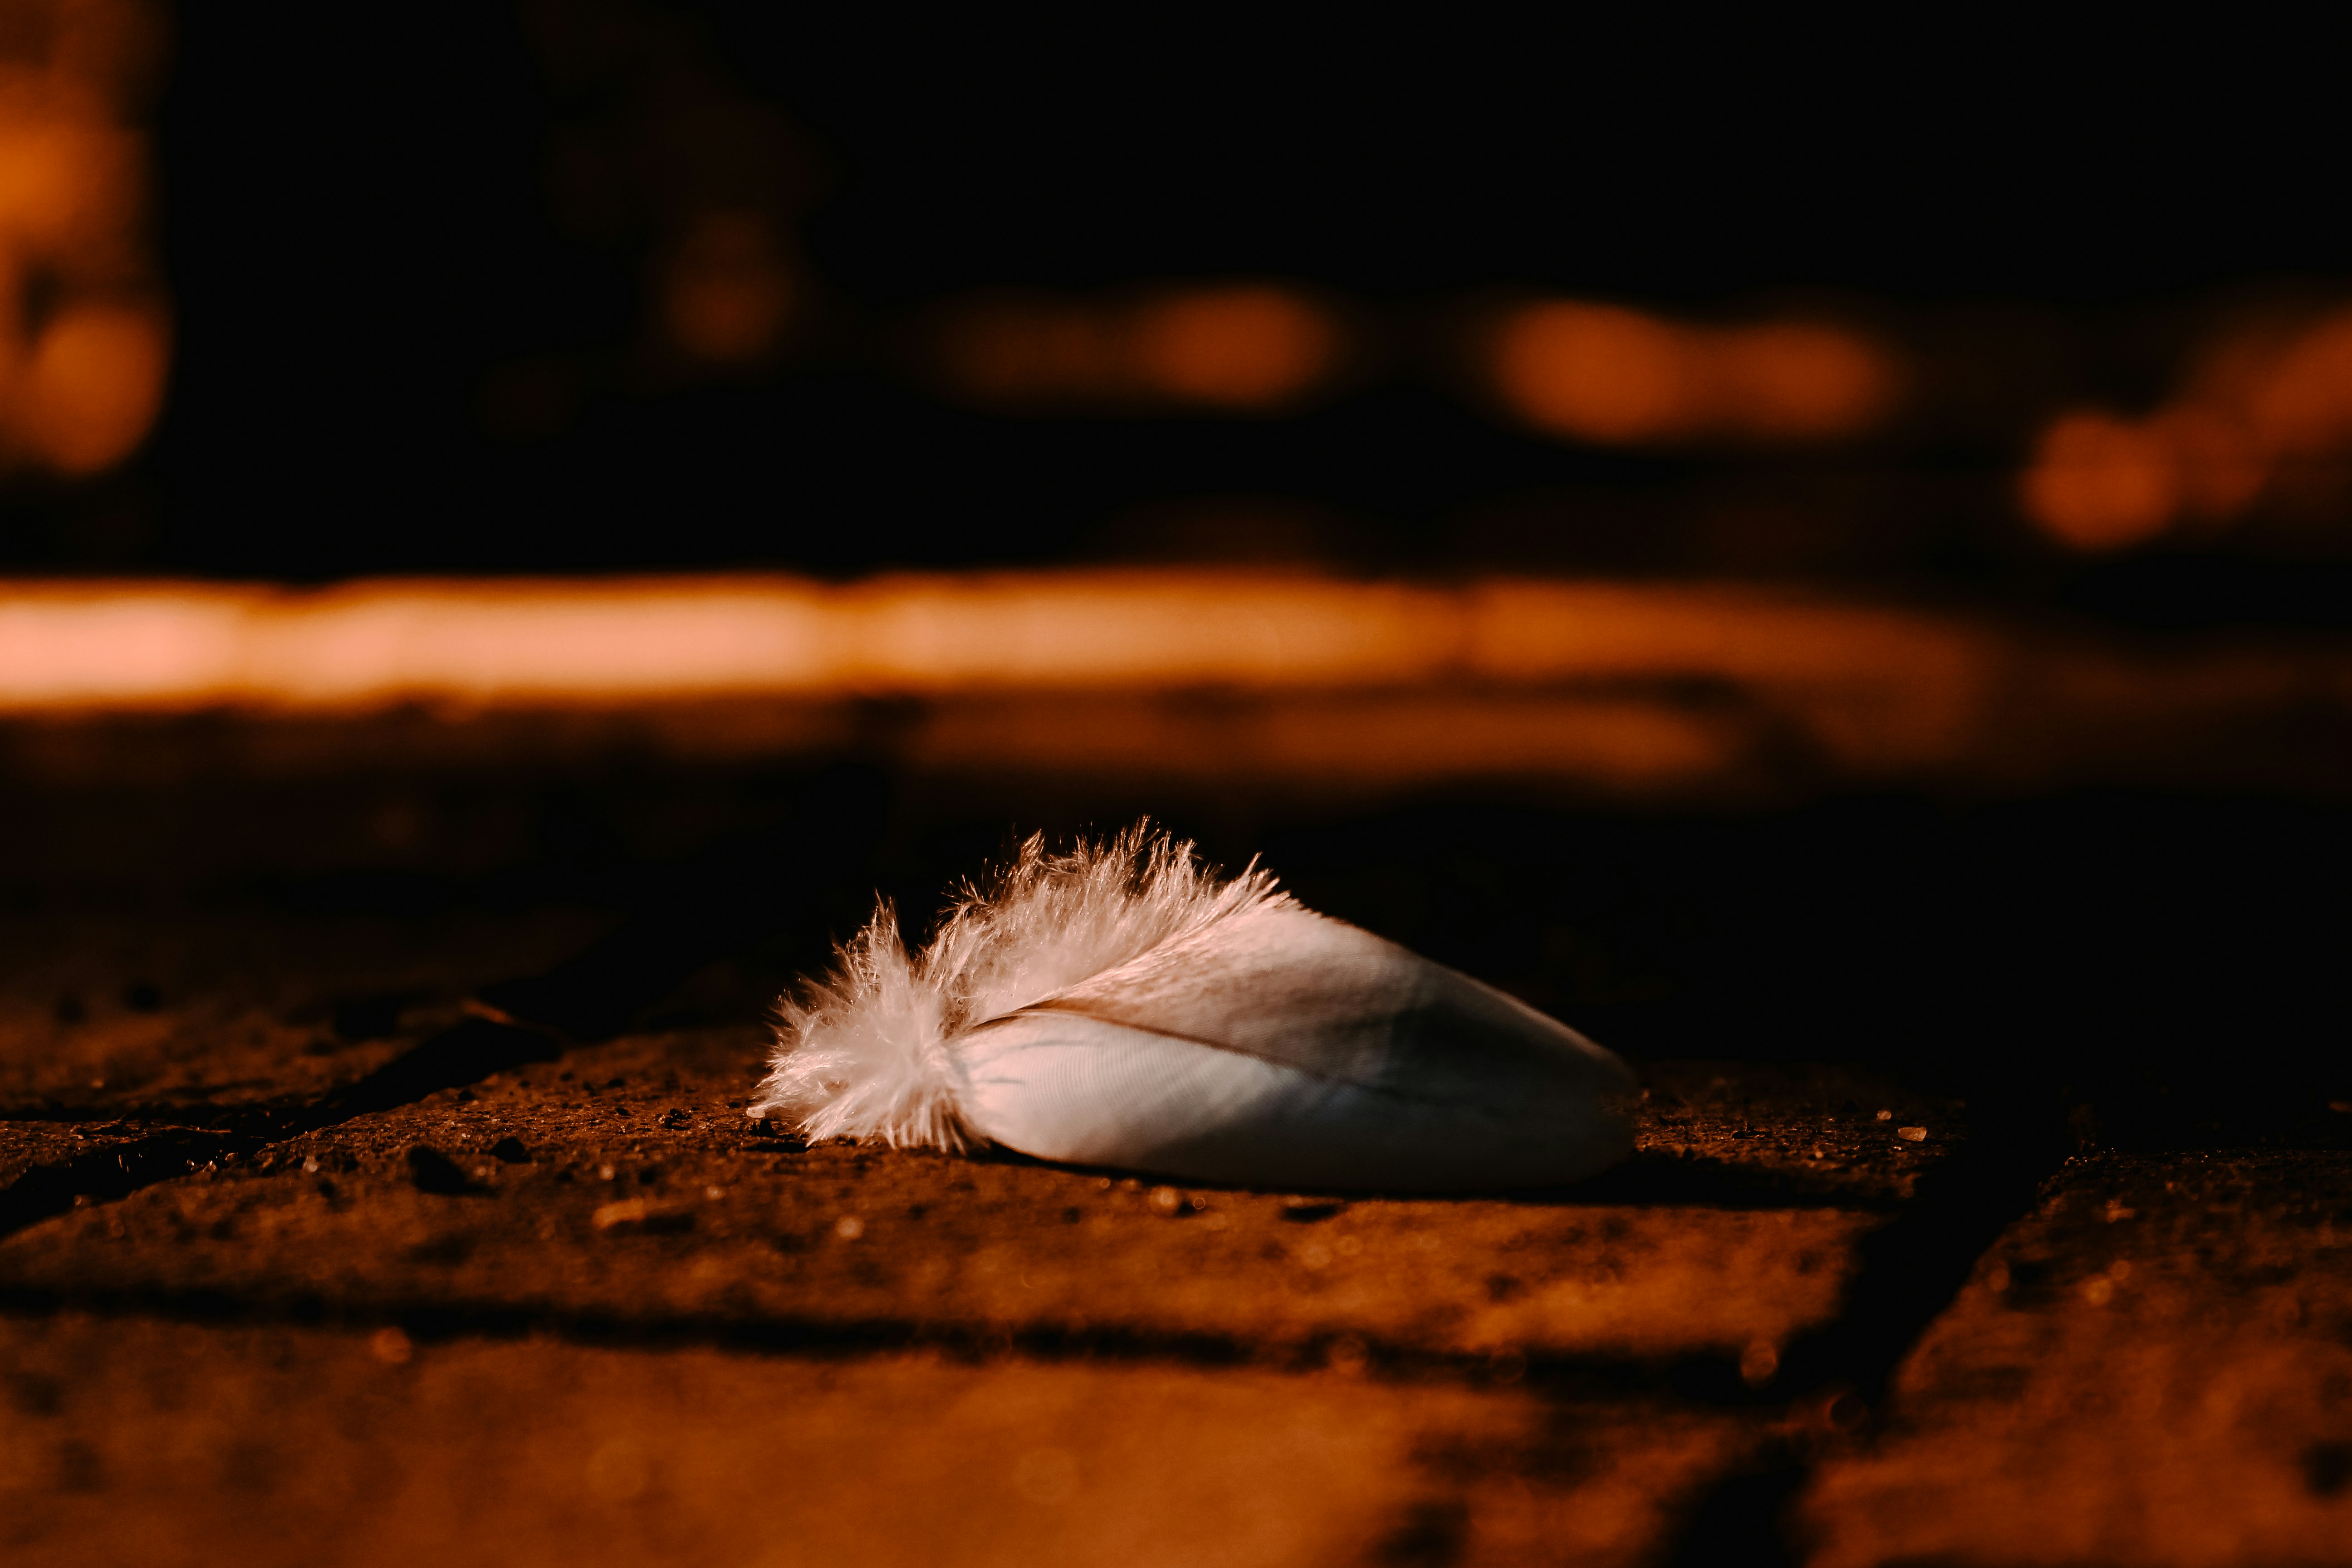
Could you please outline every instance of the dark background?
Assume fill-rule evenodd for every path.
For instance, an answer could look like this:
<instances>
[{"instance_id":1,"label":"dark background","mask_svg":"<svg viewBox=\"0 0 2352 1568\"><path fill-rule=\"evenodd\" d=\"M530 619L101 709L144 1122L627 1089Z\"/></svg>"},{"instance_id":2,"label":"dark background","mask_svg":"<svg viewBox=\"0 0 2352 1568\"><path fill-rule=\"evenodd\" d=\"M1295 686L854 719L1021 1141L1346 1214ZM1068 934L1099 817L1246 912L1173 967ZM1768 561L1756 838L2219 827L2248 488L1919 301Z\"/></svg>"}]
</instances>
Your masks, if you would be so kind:
<instances>
[{"instance_id":1,"label":"dark background","mask_svg":"<svg viewBox=\"0 0 2352 1568\"><path fill-rule=\"evenodd\" d=\"M160 124L163 241L181 331L171 402L146 462L93 502L113 521L11 530L18 560L302 578L388 570L597 570L754 564L848 573L895 563L1032 562L1101 551L1123 513L1172 498L1266 495L1321 504L1372 565L1923 573L1990 591L2042 592L2065 573L1998 517L2024 428L2056 398L2153 399L2200 303L2255 283L2352 273L2352 122L2326 39L2285 26L1751 21L1060 14L1023 16L715 3L183 9ZM889 370L881 344L909 310L980 287L1101 288L1147 279L1286 278L1360 302L1410 338L1457 301L1504 287L1593 293L1674 310L1823 298L1887 313L1898 329L1970 342L2008 331L2029 348L2011 424L1963 439L1757 473L1583 451L1507 431L1424 376L1396 374L1291 418L1006 418L941 406ZM790 205L824 305L782 366L749 379L603 374L556 428L520 441L492 435L483 399L503 367L545 356L622 356L643 331L646 225L587 235L551 202L551 149L569 132L625 137L656 78L669 90L767 105L797 130ZM1706 531L1665 546L1681 498L1742 489L1859 514L1839 545L1760 554ZM601 38L595 69L565 66ZM1625 495L1667 498L1629 518Z\"/></svg>"}]
</instances>

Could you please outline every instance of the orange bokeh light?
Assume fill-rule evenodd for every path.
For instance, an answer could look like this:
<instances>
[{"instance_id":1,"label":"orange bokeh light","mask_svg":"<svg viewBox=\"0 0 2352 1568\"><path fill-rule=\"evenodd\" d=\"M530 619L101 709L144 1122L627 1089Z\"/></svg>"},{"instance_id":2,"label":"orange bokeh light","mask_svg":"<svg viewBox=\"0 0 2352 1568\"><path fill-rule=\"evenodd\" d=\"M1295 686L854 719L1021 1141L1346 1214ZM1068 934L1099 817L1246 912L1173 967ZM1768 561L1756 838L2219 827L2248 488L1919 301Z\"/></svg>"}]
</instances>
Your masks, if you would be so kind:
<instances>
[{"instance_id":1,"label":"orange bokeh light","mask_svg":"<svg viewBox=\"0 0 2352 1568\"><path fill-rule=\"evenodd\" d=\"M1834 440L1866 433L1891 413L1900 385L1899 367L1888 350L1853 330L1821 322L1793 321L1730 327L1686 325L1617 306L1561 300L1525 306L1505 317L1493 334L1486 369L1499 400L1515 416L1549 433L1600 445L1647 445L1727 440L1770 444Z\"/></svg>"},{"instance_id":2,"label":"orange bokeh light","mask_svg":"<svg viewBox=\"0 0 2352 1568\"><path fill-rule=\"evenodd\" d=\"M26 94L0 96L0 233L13 250L85 251L107 247L134 220L140 205L140 138L92 119L86 104Z\"/></svg>"},{"instance_id":3,"label":"orange bokeh light","mask_svg":"<svg viewBox=\"0 0 2352 1568\"><path fill-rule=\"evenodd\" d=\"M946 313L928 353L935 373L960 395L991 403L1076 405L1168 405L1242 411L1286 408L1328 383L1344 356L1344 333L1331 311L1297 292L1266 283L1170 289L1123 301L999 300L969 302Z\"/></svg>"},{"instance_id":4,"label":"orange bokeh light","mask_svg":"<svg viewBox=\"0 0 2352 1568\"><path fill-rule=\"evenodd\" d=\"M1532 306L1506 322L1498 337L1494 367L1498 388L1507 405L1520 416L1546 430L1602 444L1648 442L1686 433L1696 402L1695 359L1677 328L1630 310L1572 303Z\"/></svg>"},{"instance_id":5,"label":"orange bokeh light","mask_svg":"<svg viewBox=\"0 0 2352 1568\"><path fill-rule=\"evenodd\" d=\"M1715 392L1727 428L1772 441L1832 440L1863 433L1879 422L1894 405L1897 375L1888 353L1854 332L1818 323L1786 321L1723 332L1713 346Z\"/></svg>"},{"instance_id":6,"label":"orange bokeh light","mask_svg":"<svg viewBox=\"0 0 2352 1568\"><path fill-rule=\"evenodd\" d=\"M2214 530L2238 523L2302 479L2320 479L2320 508L2338 511L2345 500L2340 471L2352 467L2352 309L2337 309L2285 324L2268 320L2223 331L2197 356L2177 395L2139 421L2100 410L2074 410L2058 416L2043 432L2021 485L2021 500L2027 518L2057 542L2089 552L2124 548L2183 530Z\"/></svg>"},{"instance_id":7,"label":"orange bokeh light","mask_svg":"<svg viewBox=\"0 0 2352 1568\"><path fill-rule=\"evenodd\" d=\"M2324 316L2293 338L2254 378L2242 398L2244 413L2267 447L2286 456L2315 456L2352 444L2352 308Z\"/></svg>"},{"instance_id":8,"label":"orange bokeh light","mask_svg":"<svg viewBox=\"0 0 2352 1568\"><path fill-rule=\"evenodd\" d=\"M2181 501L2180 477L2171 447L2156 432L2096 411L2080 411L2059 417L2046 431L2021 486L2025 510L2051 535L2077 552L2095 552L2127 547L2158 535L2171 522Z\"/></svg>"},{"instance_id":9,"label":"orange bokeh light","mask_svg":"<svg viewBox=\"0 0 2352 1568\"><path fill-rule=\"evenodd\" d=\"M144 437L159 409L168 362L168 341L158 312L113 304L78 305L60 313L38 337L15 392L23 428L56 471L76 477L101 471L126 458Z\"/></svg>"},{"instance_id":10,"label":"orange bokeh light","mask_svg":"<svg viewBox=\"0 0 2352 1568\"><path fill-rule=\"evenodd\" d=\"M754 213L718 212L704 215L689 226L667 262L660 285L660 319L670 343L692 357L719 364L747 364L762 359L778 348L793 317L799 289L771 222Z\"/></svg>"},{"instance_id":11,"label":"orange bokeh light","mask_svg":"<svg viewBox=\"0 0 2352 1568\"><path fill-rule=\"evenodd\" d=\"M168 366L170 331L144 231L146 137L126 116L158 32L154 14L137 0L29 0L19 6L20 45L38 39L32 51L0 59L0 461L76 478L119 464L142 441L160 408Z\"/></svg>"},{"instance_id":12,"label":"orange bokeh light","mask_svg":"<svg viewBox=\"0 0 2352 1568\"><path fill-rule=\"evenodd\" d=\"M1242 408L1275 405L1294 400L1326 377L1337 358L1339 334L1328 314L1293 293L1268 286L1180 293L1147 302L1135 311L1127 330L1133 369L1139 382L1171 396L1197 403Z\"/></svg>"}]
</instances>

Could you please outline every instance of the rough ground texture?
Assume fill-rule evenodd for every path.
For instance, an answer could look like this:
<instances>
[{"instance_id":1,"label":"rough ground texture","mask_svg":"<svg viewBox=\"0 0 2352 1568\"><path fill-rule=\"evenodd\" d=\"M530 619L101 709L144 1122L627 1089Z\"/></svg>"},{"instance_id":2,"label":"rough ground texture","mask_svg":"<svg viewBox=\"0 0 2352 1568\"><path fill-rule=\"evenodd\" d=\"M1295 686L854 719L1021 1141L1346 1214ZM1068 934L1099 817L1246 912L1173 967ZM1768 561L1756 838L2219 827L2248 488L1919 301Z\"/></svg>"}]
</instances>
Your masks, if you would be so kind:
<instances>
[{"instance_id":1,"label":"rough ground texture","mask_svg":"<svg viewBox=\"0 0 2352 1568\"><path fill-rule=\"evenodd\" d=\"M2079 1161L2053 1184L2042 1205L2002 1237L1900 1369L1891 1420L1876 1446L1840 1457L1821 1469L1803 1508L1824 1566L1906 1562L2060 1564L2098 1561L2186 1565L2342 1562L2352 1556L2352 1152L2301 1151L2105 1156Z\"/></svg>"},{"instance_id":2,"label":"rough ground texture","mask_svg":"<svg viewBox=\"0 0 2352 1568\"><path fill-rule=\"evenodd\" d=\"M1838 1311L1857 1238L1886 1222L1913 1165L1935 1162L1943 1144L1904 1141L1871 1113L1831 1109L1869 1090L1832 1079L1828 1107L1740 1094L1722 1071L1676 1072L1690 1091L1655 1090L1634 1162L1584 1189L1501 1199L1336 1201L1317 1195L1181 1189L1019 1161L797 1142L742 1116L763 1040L748 1029L626 1039L270 1144L0 1242L0 1289L55 1302L163 1302L189 1294L231 1298L275 1312L386 1317L430 1311L500 1321L660 1325L877 1342L1018 1334L1056 1343L1100 1341L1243 1359L1352 1340L1380 1356L1646 1363L1711 1357L1755 1368Z\"/></svg>"},{"instance_id":3,"label":"rough ground texture","mask_svg":"<svg viewBox=\"0 0 2352 1568\"><path fill-rule=\"evenodd\" d=\"M509 919L467 918L419 921L344 916L295 921L234 913L139 918L74 911L1 919L0 1044L0 1118L266 1125L268 1112L299 1109L374 1071L456 1016L456 1006L476 984L552 963L596 932L597 916L555 907Z\"/></svg>"},{"instance_id":4,"label":"rough ground texture","mask_svg":"<svg viewBox=\"0 0 2352 1568\"><path fill-rule=\"evenodd\" d=\"M1694 1491L1759 1443L1760 1418L1645 1400L1564 1401L1515 1387L1140 1363L887 1353L844 1358L750 1356L684 1345L652 1353L524 1338L417 1342L400 1333L65 1318L0 1323L0 1367L14 1402L0 1433L0 1549L56 1563L1125 1563L1641 1562Z\"/></svg>"},{"instance_id":5,"label":"rough ground texture","mask_svg":"<svg viewBox=\"0 0 2352 1568\"><path fill-rule=\"evenodd\" d=\"M520 916L23 919L0 1003L0 1557L58 1563L1134 1563L1167 1564L2319 1563L2352 1556L2352 1156L2320 1145L2038 1158L1985 1110L1831 1063L1649 1060L1634 1158L1572 1190L1443 1199L1208 1189L988 1153L961 1157L802 1142L743 1116L768 1041L751 1022L644 1023L589 1044L478 1001L549 992L490 984L571 962L610 921L557 905Z\"/></svg>"}]
</instances>

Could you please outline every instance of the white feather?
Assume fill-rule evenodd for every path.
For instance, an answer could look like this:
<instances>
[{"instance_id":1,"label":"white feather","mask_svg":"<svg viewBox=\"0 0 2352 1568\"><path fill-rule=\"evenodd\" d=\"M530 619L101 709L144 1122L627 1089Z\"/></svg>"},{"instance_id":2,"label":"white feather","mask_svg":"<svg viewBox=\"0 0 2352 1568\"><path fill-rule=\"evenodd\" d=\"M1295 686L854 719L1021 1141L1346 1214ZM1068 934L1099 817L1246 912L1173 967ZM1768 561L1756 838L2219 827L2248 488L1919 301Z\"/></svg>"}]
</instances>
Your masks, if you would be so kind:
<instances>
[{"instance_id":1,"label":"white feather","mask_svg":"<svg viewBox=\"0 0 2352 1568\"><path fill-rule=\"evenodd\" d=\"M781 1114L811 1138L846 1135L954 1149L983 1138L1036 1157L1246 1184L1363 1189L1469 1189L1565 1183L1612 1163L1632 1147L1622 1100L1633 1080L1618 1059L1572 1030L1475 980L1297 903L1259 869L1223 883L1194 863L1191 848L1138 826L1108 843L1051 857L1034 837L989 891L969 889L919 957L908 954L887 906L844 951L836 974L782 1005L778 1052L751 1114Z\"/></svg>"}]
</instances>

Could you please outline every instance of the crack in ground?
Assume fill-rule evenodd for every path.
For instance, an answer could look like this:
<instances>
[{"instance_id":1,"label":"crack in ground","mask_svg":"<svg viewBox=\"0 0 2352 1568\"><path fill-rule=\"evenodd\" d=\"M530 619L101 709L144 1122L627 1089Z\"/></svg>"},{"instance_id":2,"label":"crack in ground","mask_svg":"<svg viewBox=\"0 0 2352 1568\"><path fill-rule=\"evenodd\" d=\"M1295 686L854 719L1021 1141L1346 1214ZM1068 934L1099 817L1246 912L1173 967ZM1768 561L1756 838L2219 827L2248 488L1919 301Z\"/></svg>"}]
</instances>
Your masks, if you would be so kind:
<instances>
[{"instance_id":1,"label":"crack in ground","mask_svg":"<svg viewBox=\"0 0 2352 1568\"><path fill-rule=\"evenodd\" d=\"M283 1325L351 1331L396 1327L416 1342L536 1337L604 1348L640 1351L694 1348L822 1359L912 1350L937 1350L974 1363L1003 1359L1169 1364L1204 1369L1249 1367L1295 1373L1332 1370L1384 1382L1517 1386L1556 1402L1642 1395L1715 1409L1770 1409L1777 1404L1743 1384L1736 1359L1725 1354L1696 1354L1644 1361L1619 1357L1446 1352L1389 1343L1335 1330L1272 1342L1207 1333L1154 1331L1116 1326L992 1325L883 1317L849 1320L738 1319L688 1313L647 1318L442 1300L381 1302L362 1310L339 1310L315 1295L258 1300L218 1290L58 1290L19 1288L0 1289L0 1314L36 1319L63 1311L207 1325Z\"/></svg>"},{"instance_id":2,"label":"crack in ground","mask_svg":"<svg viewBox=\"0 0 2352 1568\"><path fill-rule=\"evenodd\" d=\"M1771 1386L1792 1392L1791 1409L1810 1408L1822 1419L1788 1421L1749 1464L1725 1477L1695 1502L1667 1562L1673 1568L1796 1564L1803 1556L1789 1532L1788 1509L1810 1478L1826 1434L1863 1426L1875 1416L1903 1356L1957 1296L1978 1260L2007 1227L2032 1211L2042 1185L2074 1149L2059 1121L2017 1116L1976 1128L1961 1147L1921 1177L1911 1201L1892 1222L1859 1240L1859 1264L1838 1317L1795 1338L1784 1352Z\"/></svg>"}]
</instances>

